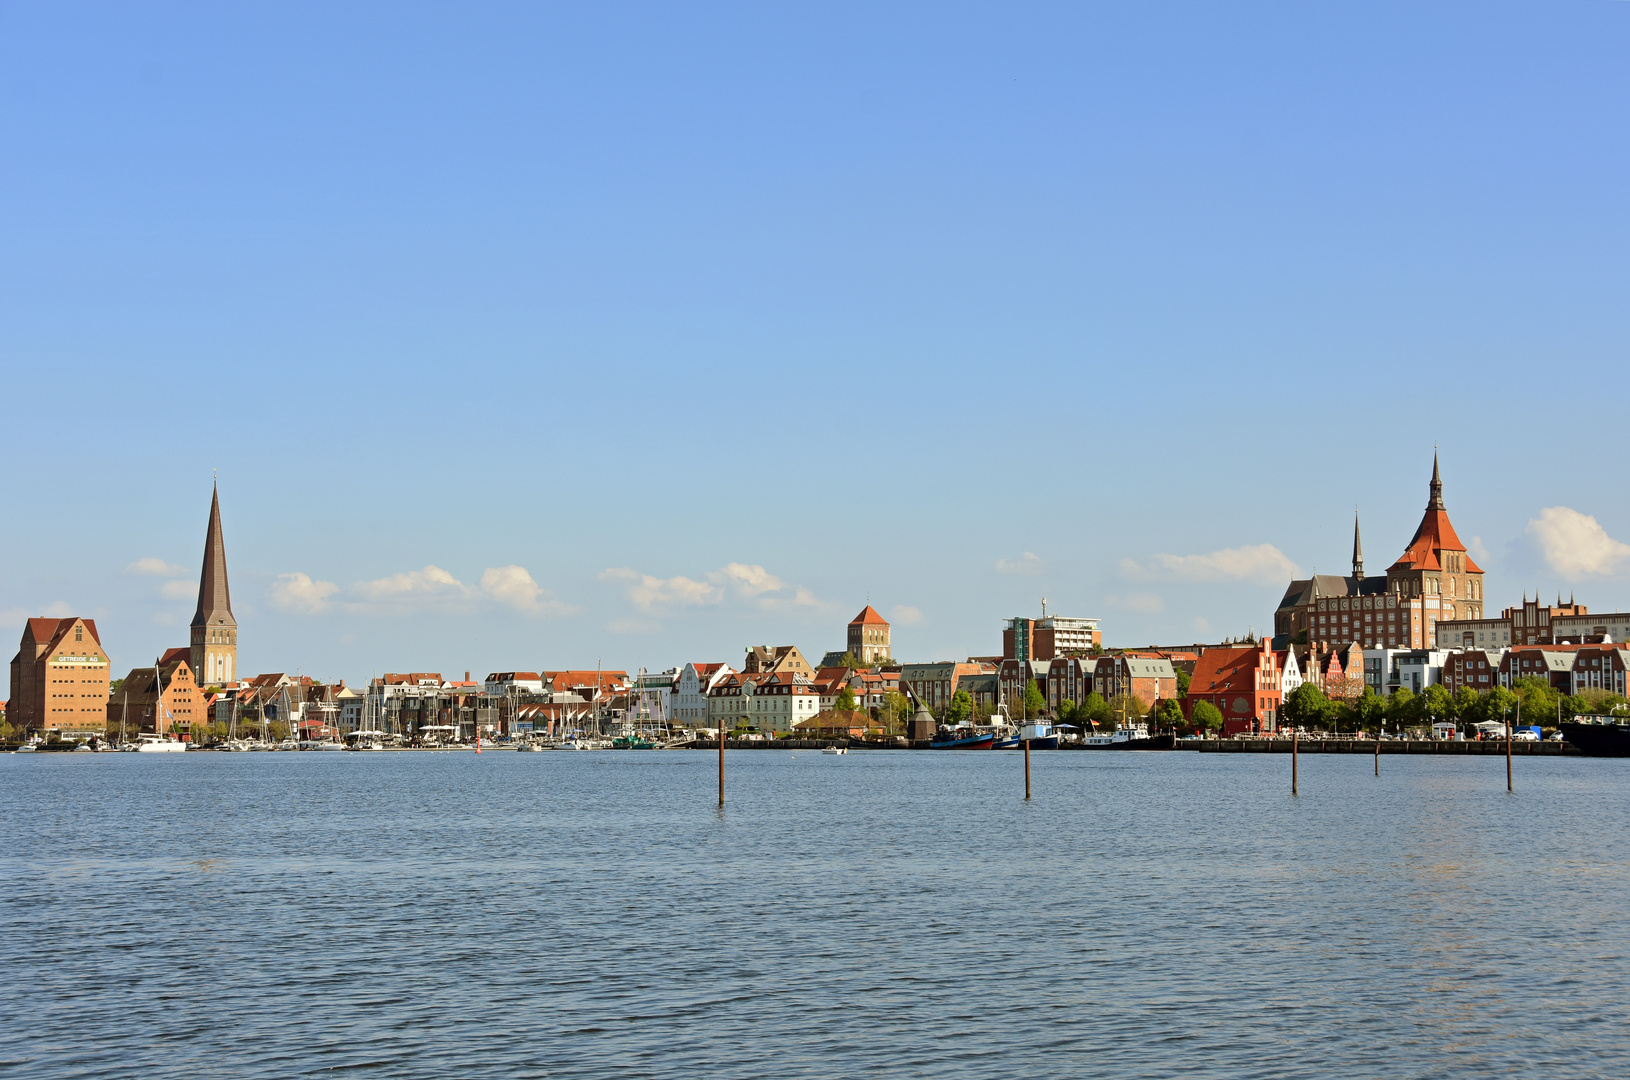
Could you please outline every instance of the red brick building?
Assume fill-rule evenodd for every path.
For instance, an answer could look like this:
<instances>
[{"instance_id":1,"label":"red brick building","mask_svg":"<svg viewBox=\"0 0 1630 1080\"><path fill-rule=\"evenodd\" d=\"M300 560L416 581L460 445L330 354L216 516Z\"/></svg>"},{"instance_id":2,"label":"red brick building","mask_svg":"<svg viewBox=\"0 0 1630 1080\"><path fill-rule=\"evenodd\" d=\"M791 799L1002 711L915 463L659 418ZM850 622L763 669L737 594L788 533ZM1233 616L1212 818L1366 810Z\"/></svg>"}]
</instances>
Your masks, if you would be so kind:
<instances>
[{"instance_id":1,"label":"red brick building","mask_svg":"<svg viewBox=\"0 0 1630 1080\"><path fill-rule=\"evenodd\" d=\"M1208 649L1199 657L1184 706L1186 715L1192 716L1193 706L1202 700L1214 705L1224 716L1224 734L1275 732L1281 700L1281 682L1274 650L1266 639L1256 645L1236 648L1222 647Z\"/></svg>"},{"instance_id":2,"label":"red brick building","mask_svg":"<svg viewBox=\"0 0 1630 1080\"><path fill-rule=\"evenodd\" d=\"M29 618L25 623L18 653L11 662L7 720L12 726L32 733L59 732L64 736L91 736L104 732L110 680L109 660L102 648L93 619L67 618Z\"/></svg>"}]
</instances>

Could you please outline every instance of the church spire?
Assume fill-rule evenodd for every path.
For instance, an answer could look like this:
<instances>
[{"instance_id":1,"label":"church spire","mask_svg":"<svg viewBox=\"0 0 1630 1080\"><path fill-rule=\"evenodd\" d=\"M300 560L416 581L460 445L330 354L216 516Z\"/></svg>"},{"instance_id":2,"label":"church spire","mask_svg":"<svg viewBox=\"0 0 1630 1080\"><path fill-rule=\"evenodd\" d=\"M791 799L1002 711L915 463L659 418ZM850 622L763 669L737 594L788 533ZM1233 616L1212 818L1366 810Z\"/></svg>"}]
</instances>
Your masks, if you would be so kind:
<instances>
[{"instance_id":1,"label":"church spire","mask_svg":"<svg viewBox=\"0 0 1630 1080\"><path fill-rule=\"evenodd\" d=\"M1352 575L1356 581L1362 582L1364 578L1361 542L1358 513L1355 509L1355 523L1352 562Z\"/></svg>"},{"instance_id":2,"label":"church spire","mask_svg":"<svg viewBox=\"0 0 1630 1080\"><path fill-rule=\"evenodd\" d=\"M1434 450L1434 462L1432 479L1430 485L1430 498L1427 510L1436 510L1441 511L1446 509L1442 496L1442 483L1440 477L1437 452Z\"/></svg>"},{"instance_id":3,"label":"church spire","mask_svg":"<svg viewBox=\"0 0 1630 1080\"><path fill-rule=\"evenodd\" d=\"M197 609L191 623L194 628L215 625L237 626L230 607L229 587L217 488L212 493L212 501L207 530L204 556L202 566Z\"/></svg>"}]
</instances>

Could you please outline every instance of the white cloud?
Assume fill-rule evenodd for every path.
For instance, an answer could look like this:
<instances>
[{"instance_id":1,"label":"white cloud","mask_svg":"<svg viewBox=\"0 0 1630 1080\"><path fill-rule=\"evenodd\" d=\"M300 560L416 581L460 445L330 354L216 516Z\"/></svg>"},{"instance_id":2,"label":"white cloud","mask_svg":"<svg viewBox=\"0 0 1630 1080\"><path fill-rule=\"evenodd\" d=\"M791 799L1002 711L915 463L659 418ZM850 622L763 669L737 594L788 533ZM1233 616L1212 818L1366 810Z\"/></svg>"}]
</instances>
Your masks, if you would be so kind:
<instances>
[{"instance_id":1,"label":"white cloud","mask_svg":"<svg viewBox=\"0 0 1630 1080\"><path fill-rule=\"evenodd\" d=\"M484 571L480 582L481 590L494 600L523 612L542 615L568 614L569 607L557 601L550 593L539 586L524 567L513 564L505 567L489 568Z\"/></svg>"},{"instance_id":2,"label":"white cloud","mask_svg":"<svg viewBox=\"0 0 1630 1080\"><path fill-rule=\"evenodd\" d=\"M383 601L423 598L460 598L468 596L472 590L446 571L434 565L428 565L421 570L399 573L371 581L355 583L348 591L364 600Z\"/></svg>"},{"instance_id":3,"label":"white cloud","mask_svg":"<svg viewBox=\"0 0 1630 1080\"><path fill-rule=\"evenodd\" d=\"M40 617L49 618L66 618L77 614L66 602L58 600L41 609L27 609L15 607L0 611L0 633L10 633L13 627L18 637L21 633L21 624L30 618Z\"/></svg>"},{"instance_id":4,"label":"white cloud","mask_svg":"<svg viewBox=\"0 0 1630 1080\"><path fill-rule=\"evenodd\" d=\"M1263 584L1280 584L1301 574L1301 569L1271 543L1219 550L1205 554L1180 556L1168 554L1156 554L1143 563L1128 558L1121 561L1123 575L1133 578L1172 578L1199 582L1248 581Z\"/></svg>"},{"instance_id":5,"label":"white cloud","mask_svg":"<svg viewBox=\"0 0 1630 1080\"><path fill-rule=\"evenodd\" d=\"M762 566L730 563L718 573L728 581L744 596L753 597L766 593L783 591L784 587L780 580L766 571Z\"/></svg>"},{"instance_id":6,"label":"white cloud","mask_svg":"<svg viewBox=\"0 0 1630 1080\"><path fill-rule=\"evenodd\" d=\"M903 605L897 605L889 610L893 623L904 625L917 625L923 622L924 616L920 609L913 606Z\"/></svg>"},{"instance_id":7,"label":"white cloud","mask_svg":"<svg viewBox=\"0 0 1630 1080\"><path fill-rule=\"evenodd\" d=\"M998 573L1008 575L1034 575L1042 573L1046 568L1045 562L1034 553L1026 551L1017 560L998 559L994 566Z\"/></svg>"},{"instance_id":8,"label":"white cloud","mask_svg":"<svg viewBox=\"0 0 1630 1080\"><path fill-rule=\"evenodd\" d=\"M1542 510L1539 517L1529 521L1526 532L1538 545L1551 568L1566 578L1612 575L1630 556L1630 546L1612 538L1594 517L1566 507L1557 506Z\"/></svg>"},{"instance_id":9,"label":"white cloud","mask_svg":"<svg viewBox=\"0 0 1630 1080\"><path fill-rule=\"evenodd\" d=\"M329 605L329 599L338 589L337 584L313 579L302 571L279 575L268 590L268 598L273 607L283 610L303 614L314 614L326 610Z\"/></svg>"},{"instance_id":10,"label":"white cloud","mask_svg":"<svg viewBox=\"0 0 1630 1080\"><path fill-rule=\"evenodd\" d=\"M628 600L644 612L680 607L717 605L732 597L764 609L794 607L827 608L827 604L805 587L788 585L758 564L731 563L698 579L681 576L662 578L639 572L629 567L609 568L598 575L599 580L622 585Z\"/></svg>"},{"instance_id":11,"label":"white cloud","mask_svg":"<svg viewBox=\"0 0 1630 1080\"><path fill-rule=\"evenodd\" d=\"M598 575L599 580L624 583L629 600L642 611L649 611L661 607L694 606L719 603L725 594L718 586L680 576L664 579L637 572L630 568L610 568Z\"/></svg>"},{"instance_id":12,"label":"white cloud","mask_svg":"<svg viewBox=\"0 0 1630 1080\"><path fill-rule=\"evenodd\" d=\"M188 574L186 569L156 557L143 557L127 565L123 572L128 575L141 576L177 577Z\"/></svg>"},{"instance_id":13,"label":"white cloud","mask_svg":"<svg viewBox=\"0 0 1630 1080\"><path fill-rule=\"evenodd\" d=\"M1200 633L1208 633L1211 628L1209 621L1203 617L1197 616L1192 621L1192 626L1194 630Z\"/></svg>"},{"instance_id":14,"label":"white cloud","mask_svg":"<svg viewBox=\"0 0 1630 1080\"><path fill-rule=\"evenodd\" d=\"M160 588L160 595L169 599L183 599L197 596L197 588L189 579L166 581Z\"/></svg>"},{"instance_id":15,"label":"white cloud","mask_svg":"<svg viewBox=\"0 0 1630 1080\"><path fill-rule=\"evenodd\" d=\"M1159 595L1148 593L1136 593L1125 596L1109 596L1105 602L1112 608L1147 613L1160 612L1164 607L1164 601Z\"/></svg>"},{"instance_id":16,"label":"white cloud","mask_svg":"<svg viewBox=\"0 0 1630 1080\"><path fill-rule=\"evenodd\" d=\"M1491 558L1487 548L1479 536L1472 536L1468 546L1468 551L1479 565L1486 569L1490 564Z\"/></svg>"}]
</instances>

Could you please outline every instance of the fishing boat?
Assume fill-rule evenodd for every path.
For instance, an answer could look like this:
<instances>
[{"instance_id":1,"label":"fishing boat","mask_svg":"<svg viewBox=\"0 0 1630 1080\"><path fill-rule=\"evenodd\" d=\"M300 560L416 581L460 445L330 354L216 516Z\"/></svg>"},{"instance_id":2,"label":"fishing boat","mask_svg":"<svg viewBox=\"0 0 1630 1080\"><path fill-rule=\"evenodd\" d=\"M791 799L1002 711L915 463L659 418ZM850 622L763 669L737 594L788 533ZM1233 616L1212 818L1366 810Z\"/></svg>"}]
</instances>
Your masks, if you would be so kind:
<instances>
[{"instance_id":1,"label":"fishing boat","mask_svg":"<svg viewBox=\"0 0 1630 1080\"><path fill-rule=\"evenodd\" d=\"M981 730L970 727L940 728L931 738L930 749L970 750L991 749L997 740L995 730Z\"/></svg>"}]
</instances>

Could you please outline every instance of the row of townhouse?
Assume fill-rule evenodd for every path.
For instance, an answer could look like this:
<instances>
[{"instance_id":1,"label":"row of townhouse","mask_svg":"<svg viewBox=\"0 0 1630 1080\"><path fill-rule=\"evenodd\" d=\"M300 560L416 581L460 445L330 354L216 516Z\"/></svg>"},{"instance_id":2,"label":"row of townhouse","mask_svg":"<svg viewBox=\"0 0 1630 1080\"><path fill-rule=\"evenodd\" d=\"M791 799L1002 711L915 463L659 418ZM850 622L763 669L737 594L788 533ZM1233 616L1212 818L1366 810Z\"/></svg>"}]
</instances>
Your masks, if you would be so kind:
<instances>
[{"instance_id":1,"label":"row of townhouse","mask_svg":"<svg viewBox=\"0 0 1630 1080\"><path fill-rule=\"evenodd\" d=\"M1630 671L1630 645L1605 642L1585 645L1522 645L1500 650L1464 650L1444 655L1442 683L1452 692L1464 686L1483 693L1496 687L1510 688L1519 678L1540 677L1559 693L1571 695L1590 689L1602 690L1624 696L1627 689L1626 671Z\"/></svg>"},{"instance_id":2,"label":"row of townhouse","mask_svg":"<svg viewBox=\"0 0 1630 1080\"><path fill-rule=\"evenodd\" d=\"M1022 711L1025 692L1029 683L1034 682L1046 701L1048 709L1056 714L1067 700L1079 703L1095 692L1106 700L1127 695L1139 701L1145 710L1159 701L1176 699L1177 695L1177 659L1170 655L1144 651L1129 651L1100 657L1056 657L1048 662L1010 659L1003 660L997 668L997 688L1001 701L1006 703L1011 714L1017 715Z\"/></svg>"},{"instance_id":3,"label":"row of townhouse","mask_svg":"<svg viewBox=\"0 0 1630 1080\"><path fill-rule=\"evenodd\" d=\"M821 693L810 676L797 672L733 672L720 678L708 692L707 727L728 729L745 727L784 734L791 732L796 725L815 718L821 710Z\"/></svg>"}]
</instances>

